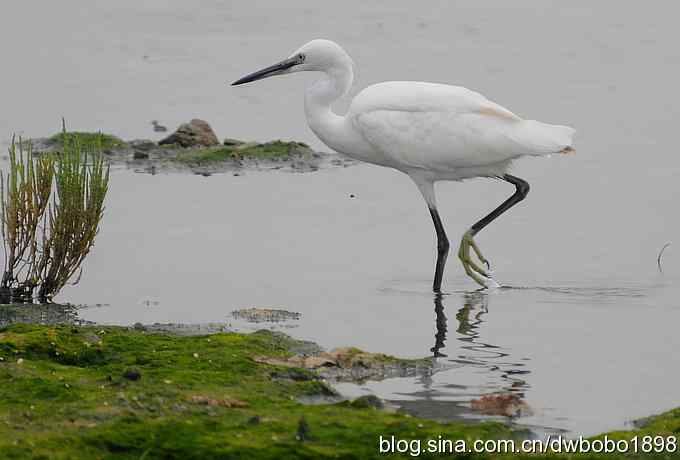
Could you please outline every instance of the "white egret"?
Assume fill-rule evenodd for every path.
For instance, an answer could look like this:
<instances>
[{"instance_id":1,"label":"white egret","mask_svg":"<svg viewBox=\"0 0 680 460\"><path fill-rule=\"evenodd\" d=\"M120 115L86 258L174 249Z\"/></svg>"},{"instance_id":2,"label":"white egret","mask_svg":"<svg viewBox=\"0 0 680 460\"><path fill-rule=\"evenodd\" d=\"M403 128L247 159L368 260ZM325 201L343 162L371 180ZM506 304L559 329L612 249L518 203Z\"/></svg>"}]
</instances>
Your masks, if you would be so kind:
<instances>
[{"instance_id":1,"label":"white egret","mask_svg":"<svg viewBox=\"0 0 680 460\"><path fill-rule=\"evenodd\" d=\"M525 198L529 190L528 182L507 173L512 161L523 156L535 156L572 152L573 129L567 126L551 125L532 120L525 120L478 93L459 86L413 81L392 81L369 86L356 96L344 116L335 114L331 108L332 104L347 93L353 82L353 61L339 45L329 40L317 39L304 45L283 61L243 77L231 85L238 85L272 76L304 71L321 71L321 78L305 91L305 113L310 128L328 147L355 159L396 169L405 173L414 181L427 203L437 235L437 258L433 286L434 292L440 292L443 272L449 249L449 242L438 212L433 183L443 180L459 181L477 177L499 178L516 186L515 193L489 214L470 227L463 235L458 254L466 273L483 287L499 286L490 274L490 265L474 241L474 236L497 217ZM487 268L484 268L472 258L470 249Z\"/></svg>"}]
</instances>

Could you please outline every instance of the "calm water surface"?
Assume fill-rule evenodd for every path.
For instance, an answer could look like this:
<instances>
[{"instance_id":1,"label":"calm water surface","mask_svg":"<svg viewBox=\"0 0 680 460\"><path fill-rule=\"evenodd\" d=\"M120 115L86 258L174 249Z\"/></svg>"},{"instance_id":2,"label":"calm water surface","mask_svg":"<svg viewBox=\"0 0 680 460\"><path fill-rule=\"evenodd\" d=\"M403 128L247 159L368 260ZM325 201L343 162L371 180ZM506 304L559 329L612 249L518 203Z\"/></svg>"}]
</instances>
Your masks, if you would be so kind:
<instances>
[{"instance_id":1,"label":"calm water surface","mask_svg":"<svg viewBox=\"0 0 680 460\"><path fill-rule=\"evenodd\" d=\"M514 173L532 183L531 196L480 234L478 240L501 282L511 288L480 295L452 256L449 261L440 308L429 291L434 260L434 234L427 210L414 186L400 173L368 165L303 174L250 172L240 176L145 175L117 169L113 174L106 219L79 286L64 290L61 300L102 305L82 311L83 318L107 323L228 321L232 309L255 306L301 311L302 318L291 333L329 347L348 345L404 356L423 357L437 349L445 370L421 377L342 387L348 394L373 391L388 399L423 402L431 413L446 417L456 406L482 394L503 390L522 392L536 414L519 421L530 426L588 434L625 426L627 421L680 405L677 325L680 321L680 233L677 132L680 53L677 48L676 5L651 9L643 3L591 2L433 2L427 11L406 0L319 6L318 2L202 2L200 9L183 2L106 2L64 1L59 5L31 0L3 3L0 12L15 19L1 28L0 41L13 44L4 56L14 69L3 74L0 134L46 135L56 130L63 115L74 129L111 131L125 138L152 137L149 120L156 119L171 127L196 115L211 121L219 135L249 139L292 138L320 145L307 129L302 111L302 90L312 75L273 79L236 90L225 83L283 57L309 39L322 36L342 42L357 64L357 89L381 80L412 79L457 83L476 89L523 116L577 127L577 155L517 162ZM452 240L512 192L505 184L480 180L439 186L440 210ZM663 274L656 267L657 252L668 241ZM24 34L27 22L36 33Z\"/></svg>"}]
</instances>

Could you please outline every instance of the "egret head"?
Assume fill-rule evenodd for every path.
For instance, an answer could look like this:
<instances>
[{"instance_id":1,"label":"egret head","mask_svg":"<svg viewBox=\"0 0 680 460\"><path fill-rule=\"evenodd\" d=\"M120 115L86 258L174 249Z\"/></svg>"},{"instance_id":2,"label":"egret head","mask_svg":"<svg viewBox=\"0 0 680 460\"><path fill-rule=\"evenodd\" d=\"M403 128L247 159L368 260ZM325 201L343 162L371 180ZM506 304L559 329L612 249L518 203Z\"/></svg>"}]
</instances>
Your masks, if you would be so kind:
<instances>
[{"instance_id":1,"label":"egret head","mask_svg":"<svg viewBox=\"0 0 680 460\"><path fill-rule=\"evenodd\" d=\"M302 46L287 58L275 64L250 74L232 83L232 85L238 85L266 78L272 76L304 71L322 71L327 72L331 71L335 68L345 68L352 65L351 59L347 54L339 45L332 41L323 39L315 39Z\"/></svg>"}]
</instances>

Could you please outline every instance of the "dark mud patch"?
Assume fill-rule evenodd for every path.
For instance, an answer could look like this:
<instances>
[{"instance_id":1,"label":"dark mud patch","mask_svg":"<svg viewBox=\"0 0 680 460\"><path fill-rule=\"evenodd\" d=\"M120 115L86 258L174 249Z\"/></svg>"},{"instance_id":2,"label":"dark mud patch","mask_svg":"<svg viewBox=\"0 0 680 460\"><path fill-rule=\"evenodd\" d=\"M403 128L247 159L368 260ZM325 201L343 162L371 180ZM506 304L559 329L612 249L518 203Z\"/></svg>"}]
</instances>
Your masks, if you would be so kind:
<instances>
[{"instance_id":1,"label":"dark mud patch","mask_svg":"<svg viewBox=\"0 0 680 460\"><path fill-rule=\"evenodd\" d=\"M254 307L252 308L236 310L231 313L231 316L236 319L240 319L252 323L281 322L292 321L290 320L296 321L301 318L301 314L297 312L293 312L280 309L258 308Z\"/></svg>"},{"instance_id":2,"label":"dark mud patch","mask_svg":"<svg viewBox=\"0 0 680 460\"><path fill-rule=\"evenodd\" d=\"M167 334L181 336L195 336L208 335L226 332L233 332L231 326L225 323L213 322L209 323L198 323L194 324L176 323L160 323L146 324L136 323L129 328L141 332Z\"/></svg>"},{"instance_id":3,"label":"dark mud patch","mask_svg":"<svg viewBox=\"0 0 680 460\"><path fill-rule=\"evenodd\" d=\"M78 315L79 306L68 304L56 304L12 304L0 305L0 327L5 327L12 324L21 323L44 325L85 325L94 323L80 319Z\"/></svg>"}]
</instances>

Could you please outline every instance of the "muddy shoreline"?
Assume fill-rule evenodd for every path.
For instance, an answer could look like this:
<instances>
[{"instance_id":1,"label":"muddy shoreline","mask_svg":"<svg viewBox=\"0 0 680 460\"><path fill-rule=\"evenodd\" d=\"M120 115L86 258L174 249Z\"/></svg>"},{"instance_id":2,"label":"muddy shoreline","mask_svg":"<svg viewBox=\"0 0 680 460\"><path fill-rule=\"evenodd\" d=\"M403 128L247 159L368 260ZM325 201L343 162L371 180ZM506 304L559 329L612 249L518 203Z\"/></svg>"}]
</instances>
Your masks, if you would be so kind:
<instances>
[{"instance_id":1,"label":"muddy shoreline","mask_svg":"<svg viewBox=\"0 0 680 460\"><path fill-rule=\"evenodd\" d=\"M133 333L171 336L180 338L203 337L224 333L269 334L286 345L286 351L291 354L284 359L265 356L253 356L254 362L281 368L275 378L299 380L317 379L329 384L329 392L300 399L304 404L329 404L353 399L336 391L333 386L340 383L360 386L369 381L373 382L396 378L419 377L429 378L435 373L449 369L450 365L433 357L425 357L417 359L405 359L378 353L367 352L353 347L344 347L328 350L313 341L296 339L280 330L281 324L299 319L299 314L283 310L249 308L231 313L234 318L247 317L250 327L226 322L197 323L193 324L171 323L135 324L128 326L115 326L115 328ZM66 304L17 304L13 305L0 305L0 329L10 327L14 324L32 324L44 326L60 326L110 328L114 326L81 320L78 315L79 310L91 307ZM359 396L360 401L366 400L374 406L390 411L398 410L411 415L442 421L454 421L477 422L481 420L478 413L459 403L448 404L449 410L444 414L440 409L427 416L429 404L418 401L402 401L382 400L373 395ZM505 417L486 417L492 420L504 420ZM493 416L506 415L502 412L487 414ZM507 420L516 418L513 413Z\"/></svg>"},{"instance_id":2,"label":"muddy shoreline","mask_svg":"<svg viewBox=\"0 0 680 460\"><path fill-rule=\"evenodd\" d=\"M223 333L195 336L180 336L164 333L152 333L140 327L80 326L44 326L24 324L0 326L0 417L6 422L0 425L0 448L11 458L44 457L50 452L59 452L60 458L97 458L124 452L133 459L153 454L151 458L229 458L237 453L252 458L380 458L375 448L379 436L391 435L403 439L525 439L537 437L530 429L505 422L447 420L442 422L421 417L416 408L398 410L371 394L347 401L290 350L308 350L309 346L283 334L264 331L249 334ZM646 419L631 431L606 433L610 439L625 439L650 435L672 436L680 421L680 409ZM383 355L368 354L355 349L311 355L343 365L358 357L364 367L372 360L384 363L405 361ZM455 413L457 407L438 407Z\"/></svg>"},{"instance_id":3,"label":"muddy shoreline","mask_svg":"<svg viewBox=\"0 0 680 460\"><path fill-rule=\"evenodd\" d=\"M287 334L267 328L267 323L272 324L278 321L249 321L258 327L251 328L251 333L267 331L278 336L291 346L287 350L294 355L289 359L269 363L265 357L261 359L263 363L290 368L302 368L316 372L319 376L332 382L350 382L359 383L369 380L383 380L389 378L404 377L433 373L438 366L431 358L413 359L402 359L382 354L371 353L349 347L327 351L315 342L294 339ZM13 324L29 324L59 326L69 325L76 326L111 327L112 326L81 320L77 313L83 307L67 304L17 304L15 305L0 305L0 328L7 327ZM170 323L162 323L146 324L136 323L123 329L137 332L155 334L167 334L179 337L190 337L205 336L221 333L241 333L242 328L237 328L230 323L213 322L192 324ZM273 310L266 310L270 316Z\"/></svg>"}]
</instances>

